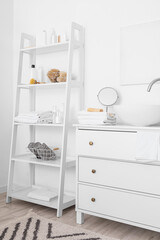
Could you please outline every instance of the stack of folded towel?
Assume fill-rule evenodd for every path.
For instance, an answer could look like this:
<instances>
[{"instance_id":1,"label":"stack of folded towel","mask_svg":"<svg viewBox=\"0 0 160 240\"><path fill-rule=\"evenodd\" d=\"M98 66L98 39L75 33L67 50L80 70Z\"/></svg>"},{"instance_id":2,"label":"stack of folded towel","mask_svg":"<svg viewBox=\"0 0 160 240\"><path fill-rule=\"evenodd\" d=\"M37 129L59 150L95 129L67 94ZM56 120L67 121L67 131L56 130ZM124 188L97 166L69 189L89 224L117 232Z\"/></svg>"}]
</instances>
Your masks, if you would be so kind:
<instances>
[{"instance_id":1,"label":"stack of folded towel","mask_svg":"<svg viewBox=\"0 0 160 240\"><path fill-rule=\"evenodd\" d=\"M33 124L40 123L46 123L44 124L52 123L53 115L52 111L39 111L35 112L32 112L24 114L19 114L19 115L15 117L15 122L22 123L29 123Z\"/></svg>"},{"instance_id":2,"label":"stack of folded towel","mask_svg":"<svg viewBox=\"0 0 160 240\"><path fill-rule=\"evenodd\" d=\"M114 124L116 123L116 119L115 116L111 116L113 115L105 112L94 112L80 111L78 114L78 120L79 124L88 124L92 125L97 124Z\"/></svg>"}]
</instances>

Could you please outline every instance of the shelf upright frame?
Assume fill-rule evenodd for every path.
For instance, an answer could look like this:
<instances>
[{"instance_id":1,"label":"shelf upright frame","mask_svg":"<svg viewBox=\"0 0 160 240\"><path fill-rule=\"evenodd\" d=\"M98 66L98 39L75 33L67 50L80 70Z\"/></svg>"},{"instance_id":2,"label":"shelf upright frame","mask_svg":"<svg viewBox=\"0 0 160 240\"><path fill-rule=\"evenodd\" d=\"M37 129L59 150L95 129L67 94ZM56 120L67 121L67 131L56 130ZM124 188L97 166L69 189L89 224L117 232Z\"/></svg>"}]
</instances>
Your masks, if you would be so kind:
<instances>
[{"instance_id":1,"label":"shelf upright frame","mask_svg":"<svg viewBox=\"0 0 160 240\"><path fill-rule=\"evenodd\" d=\"M81 26L73 22L71 26L70 42L69 47L68 63L67 80L66 92L65 101L65 106L64 125L62 141L62 152L61 163L59 181L58 205L57 216L57 217L61 217L62 215L63 210L64 206L63 202L64 190L65 175L66 165L67 142L68 131L69 125L69 113L70 103L71 79L72 73L73 59L74 45L76 41L75 36L75 31L78 31L79 39L79 40L80 62L79 60L80 79L81 83L80 88L80 99L81 105L80 107L82 110L83 106L83 94L84 76L84 72L82 75L81 71L84 71L84 28ZM67 204L70 205L70 204L71 203Z\"/></svg>"},{"instance_id":2,"label":"shelf upright frame","mask_svg":"<svg viewBox=\"0 0 160 240\"><path fill-rule=\"evenodd\" d=\"M14 120L15 116L17 116L19 112L20 93L21 89L17 86L21 83L22 75L23 57L24 57L23 52L19 51L19 58L18 73L17 82L15 102L13 114L13 118L12 133L11 138L10 157L9 168L8 179L7 190L6 203L10 203L12 199L11 194L12 189L13 185L13 181L14 171L15 162L10 160L13 158L11 157L15 156L16 152L15 153L16 149L17 134L18 126L14 124ZM36 45L35 44L35 38L25 33L21 33L20 49L24 48L25 45L25 41L28 40L29 44L32 46ZM35 55L30 55L30 63L35 61ZM31 129L30 132L31 134ZM33 134L32 135L33 137Z\"/></svg>"},{"instance_id":3,"label":"shelf upright frame","mask_svg":"<svg viewBox=\"0 0 160 240\"><path fill-rule=\"evenodd\" d=\"M13 121L12 135L10 157L8 180L7 193L6 202L10 204L12 197L19 199L31 202L32 200L27 197L27 194L24 198L25 189L22 189L23 195L19 192L13 192L13 182L14 170L15 162L24 162L28 161L29 165L30 173L30 190L35 184L35 166L38 162L31 160L27 159L23 156L19 155L16 156L16 151L17 131L19 126L25 126L26 124L20 123L15 123L14 119L19 113L19 106L21 89L29 89L30 111L36 111L36 90L40 86L32 86L28 84L22 84L22 74L23 58L24 54L29 55L30 65L36 64L36 56L39 54L43 54L52 52L57 51L68 50L68 59L67 76L67 80L65 84L59 84L59 87L65 87L65 102L64 117L64 121L62 126L57 125L57 127L62 127L62 151L59 165L55 164L55 168L59 167L59 173L58 194L57 200L54 199L53 203L50 204L39 201L33 201L38 203L43 205L50 206L57 209L57 217L61 217L64 209L71 206L75 204L75 197L68 196L67 199L64 189L66 167L73 167L73 163L66 163L67 159L67 153L68 131L70 126L69 119L71 88L78 87L80 94L80 109L83 109L84 105L84 49L84 28L76 23L72 22L71 27L70 41L69 42L46 46L40 47L34 47L36 45L36 41L34 37L24 33L21 34L21 38L19 56L18 76L17 80L16 97ZM76 48L79 52L79 81L70 79L72 75L73 57L74 51ZM35 142L35 131L37 126L42 126L42 124L27 124L29 127L30 137L30 142ZM29 41L29 45L33 47L29 48L25 48L25 42L27 40ZM43 127L56 127L56 124L52 124L47 126L45 123ZM45 84L40 87L42 88L48 86ZM76 31L78 34L78 41L76 38ZM58 87L58 82L55 86L53 82L53 86ZM50 87L51 83L47 85ZM52 167L54 167L53 163Z\"/></svg>"}]
</instances>

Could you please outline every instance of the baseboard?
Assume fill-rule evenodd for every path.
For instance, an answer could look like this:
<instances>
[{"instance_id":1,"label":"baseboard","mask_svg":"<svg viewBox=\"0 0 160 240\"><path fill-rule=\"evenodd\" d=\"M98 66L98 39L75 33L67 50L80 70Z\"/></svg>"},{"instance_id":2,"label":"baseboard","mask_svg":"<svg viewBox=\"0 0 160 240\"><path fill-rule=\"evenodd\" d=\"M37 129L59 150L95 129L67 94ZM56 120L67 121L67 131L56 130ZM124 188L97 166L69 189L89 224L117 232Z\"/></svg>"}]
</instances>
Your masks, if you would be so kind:
<instances>
[{"instance_id":1,"label":"baseboard","mask_svg":"<svg viewBox=\"0 0 160 240\"><path fill-rule=\"evenodd\" d=\"M7 186L0 186L0 193L3 193L7 191Z\"/></svg>"}]
</instances>

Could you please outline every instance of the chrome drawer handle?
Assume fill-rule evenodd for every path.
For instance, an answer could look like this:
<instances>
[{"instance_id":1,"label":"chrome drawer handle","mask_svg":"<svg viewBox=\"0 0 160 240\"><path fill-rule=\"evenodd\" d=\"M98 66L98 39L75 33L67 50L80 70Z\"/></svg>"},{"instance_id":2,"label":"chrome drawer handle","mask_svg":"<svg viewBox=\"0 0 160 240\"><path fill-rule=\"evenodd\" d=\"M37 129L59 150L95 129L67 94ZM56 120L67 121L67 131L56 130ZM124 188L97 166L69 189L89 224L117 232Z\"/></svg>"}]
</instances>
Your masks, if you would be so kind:
<instances>
[{"instance_id":1,"label":"chrome drawer handle","mask_svg":"<svg viewBox=\"0 0 160 240\"><path fill-rule=\"evenodd\" d=\"M89 145L92 146L93 144L92 140L91 142L90 140Z\"/></svg>"},{"instance_id":2,"label":"chrome drawer handle","mask_svg":"<svg viewBox=\"0 0 160 240\"><path fill-rule=\"evenodd\" d=\"M91 201L94 202L95 202L95 198L91 198Z\"/></svg>"},{"instance_id":3,"label":"chrome drawer handle","mask_svg":"<svg viewBox=\"0 0 160 240\"><path fill-rule=\"evenodd\" d=\"M93 174L97 172L96 171L95 169L92 169L92 172Z\"/></svg>"}]
</instances>

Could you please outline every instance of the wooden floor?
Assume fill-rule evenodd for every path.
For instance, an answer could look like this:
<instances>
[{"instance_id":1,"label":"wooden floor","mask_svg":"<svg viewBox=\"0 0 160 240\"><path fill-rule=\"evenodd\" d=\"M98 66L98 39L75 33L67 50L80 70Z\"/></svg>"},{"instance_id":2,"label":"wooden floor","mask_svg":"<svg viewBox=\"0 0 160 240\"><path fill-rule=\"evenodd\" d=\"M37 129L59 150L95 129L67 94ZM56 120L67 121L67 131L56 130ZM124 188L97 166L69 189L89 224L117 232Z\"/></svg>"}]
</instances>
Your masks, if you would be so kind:
<instances>
[{"instance_id":1,"label":"wooden floor","mask_svg":"<svg viewBox=\"0 0 160 240\"><path fill-rule=\"evenodd\" d=\"M86 215L85 216L85 223L82 225L77 225L82 228L103 234L106 236L115 238L123 240L160 240L160 233L142 229L137 227L135 227L104 219L92 216ZM5 194L3 193L4 194L0 194L0 225L3 224L7 223L8 221L13 219L24 215L31 209L38 214L43 216L47 218L54 219L61 222L68 224L72 226L76 226L76 215L74 209L74 207L69 208L65 210L63 215L61 218L57 218L56 215L56 210L26 202L17 200L14 199L11 204L6 204L5 201Z\"/></svg>"}]
</instances>

